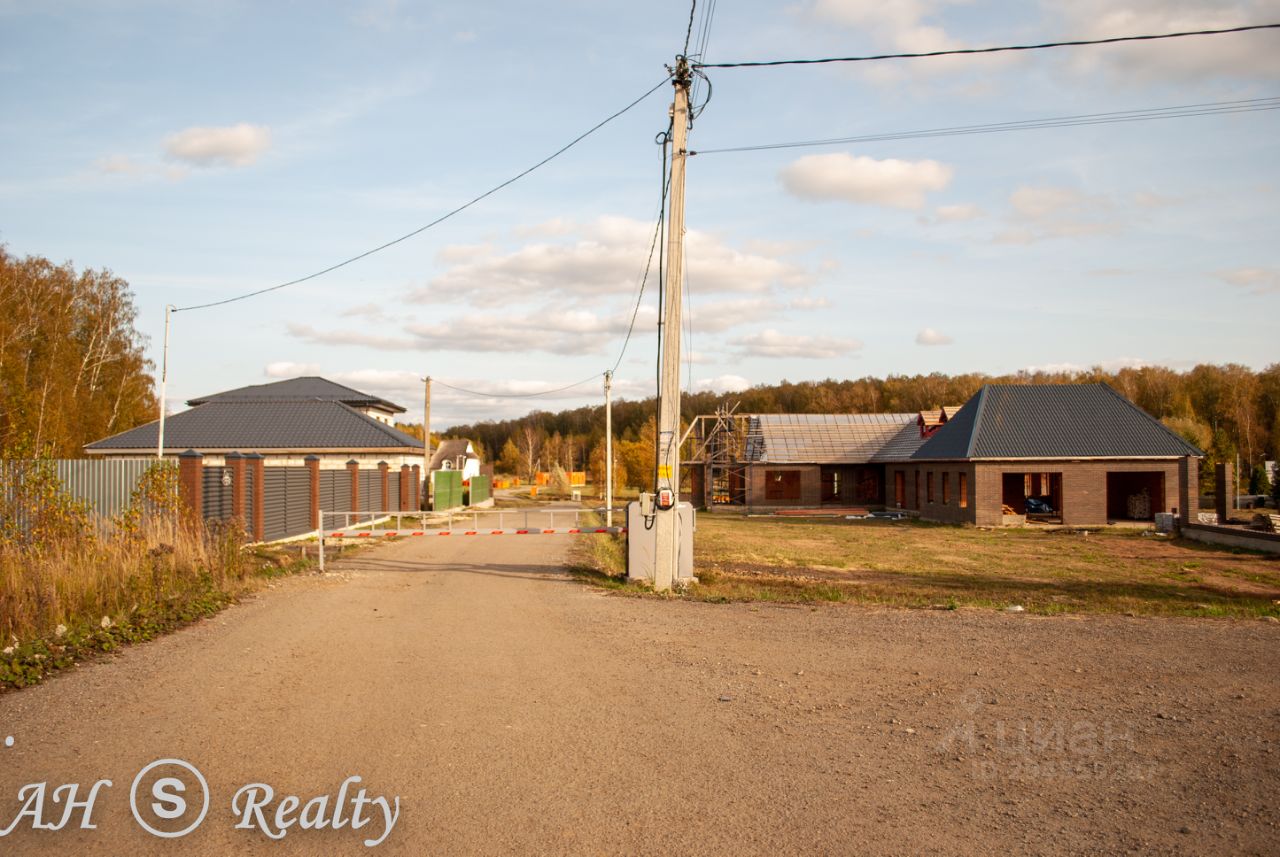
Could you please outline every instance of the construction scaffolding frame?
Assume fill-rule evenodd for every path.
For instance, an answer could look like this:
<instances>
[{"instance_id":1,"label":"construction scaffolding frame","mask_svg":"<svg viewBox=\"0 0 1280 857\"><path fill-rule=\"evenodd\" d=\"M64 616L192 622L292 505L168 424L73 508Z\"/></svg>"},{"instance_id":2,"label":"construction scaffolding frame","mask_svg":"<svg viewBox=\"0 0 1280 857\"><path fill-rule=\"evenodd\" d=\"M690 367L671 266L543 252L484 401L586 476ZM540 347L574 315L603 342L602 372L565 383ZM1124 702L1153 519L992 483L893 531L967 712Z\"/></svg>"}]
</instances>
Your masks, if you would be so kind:
<instances>
[{"instance_id":1,"label":"construction scaffolding frame","mask_svg":"<svg viewBox=\"0 0 1280 857\"><path fill-rule=\"evenodd\" d=\"M737 414L738 403L731 406L720 406L713 415L700 415L694 418L695 449L689 463L702 469L703 476L701 482L701 496L696 498L707 510L719 506L747 506L749 495L747 488L750 472L750 455L752 423L750 416Z\"/></svg>"}]
</instances>

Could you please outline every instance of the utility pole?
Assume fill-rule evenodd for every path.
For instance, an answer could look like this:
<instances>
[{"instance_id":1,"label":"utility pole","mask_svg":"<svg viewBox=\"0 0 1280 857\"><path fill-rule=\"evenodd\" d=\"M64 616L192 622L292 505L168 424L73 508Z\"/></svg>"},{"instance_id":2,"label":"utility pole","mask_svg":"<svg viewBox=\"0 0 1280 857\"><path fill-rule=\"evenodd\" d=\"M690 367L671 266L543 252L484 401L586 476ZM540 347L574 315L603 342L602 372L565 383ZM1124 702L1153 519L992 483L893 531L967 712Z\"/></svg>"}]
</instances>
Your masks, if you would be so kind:
<instances>
[{"instance_id":1,"label":"utility pole","mask_svg":"<svg viewBox=\"0 0 1280 857\"><path fill-rule=\"evenodd\" d=\"M164 435L166 411L167 366L168 358L170 324L171 314L176 308L172 305L165 305L165 314L164 335L162 357L162 372L160 386L157 455L157 459L163 459L164 451Z\"/></svg>"},{"instance_id":2,"label":"utility pole","mask_svg":"<svg viewBox=\"0 0 1280 857\"><path fill-rule=\"evenodd\" d=\"M604 374L605 416L606 422L605 449L605 494L604 503L606 511L605 523L608 528L613 526L612 502L613 494L613 463L612 440L611 401L611 392L612 370L606 370Z\"/></svg>"},{"instance_id":3,"label":"utility pole","mask_svg":"<svg viewBox=\"0 0 1280 857\"><path fill-rule=\"evenodd\" d=\"M429 487L431 482L430 469L431 458L430 423L431 389L432 376L424 377L425 387L423 430L424 438L424 461L422 471L423 484L421 496L424 508L429 498Z\"/></svg>"},{"instance_id":4,"label":"utility pole","mask_svg":"<svg viewBox=\"0 0 1280 857\"><path fill-rule=\"evenodd\" d=\"M680 417L681 310L683 299L684 271L685 189L691 72L687 57L679 56L673 73L674 101L671 110L672 145L668 223L668 270L665 289L665 305L663 309L661 370L659 390L657 495L655 505L655 561L653 585L656 591L671 590L679 565L678 510L680 475L679 463Z\"/></svg>"}]
</instances>

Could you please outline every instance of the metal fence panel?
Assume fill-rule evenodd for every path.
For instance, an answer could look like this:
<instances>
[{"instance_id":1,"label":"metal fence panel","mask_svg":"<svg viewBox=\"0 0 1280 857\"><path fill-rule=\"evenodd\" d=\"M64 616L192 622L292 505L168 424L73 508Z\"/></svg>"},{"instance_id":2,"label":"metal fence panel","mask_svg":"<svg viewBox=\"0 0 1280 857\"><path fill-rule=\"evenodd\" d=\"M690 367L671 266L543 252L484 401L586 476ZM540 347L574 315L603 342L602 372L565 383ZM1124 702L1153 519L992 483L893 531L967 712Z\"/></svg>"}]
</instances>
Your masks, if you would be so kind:
<instances>
[{"instance_id":1,"label":"metal fence panel","mask_svg":"<svg viewBox=\"0 0 1280 857\"><path fill-rule=\"evenodd\" d=\"M398 471L391 471L388 475L388 497L390 510L401 510L400 497L401 473Z\"/></svg>"},{"instance_id":2,"label":"metal fence panel","mask_svg":"<svg viewBox=\"0 0 1280 857\"><path fill-rule=\"evenodd\" d=\"M286 537L288 529L287 512L287 468L265 468L263 497L264 505L264 538L268 541Z\"/></svg>"},{"instance_id":3,"label":"metal fence panel","mask_svg":"<svg viewBox=\"0 0 1280 857\"><path fill-rule=\"evenodd\" d=\"M350 504L348 487L344 496L340 493L338 485L340 476L346 476L345 471L320 470L320 497L319 502L321 511L345 511Z\"/></svg>"},{"instance_id":4,"label":"metal fence panel","mask_svg":"<svg viewBox=\"0 0 1280 857\"><path fill-rule=\"evenodd\" d=\"M152 458L130 459L58 459L52 460L55 475L69 498L84 503L91 513L102 519L112 518L127 510L133 493L141 478L158 459ZM32 462L0 461L0 489L10 498L17 485L18 475Z\"/></svg>"},{"instance_id":5,"label":"metal fence panel","mask_svg":"<svg viewBox=\"0 0 1280 857\"><path fill-rule=\"evenodd\" d=\"M432 478L433 495L431 508L435 511L442 511L462 506L462 471L450 470L433 471Z\"/></svg>"},{"instance_id":6,"label":"metal fence panel","mask_svg":"<svg viewBox=\"0 0 1280 857\"><path fill-rule=\"evenodd\" d=\"M233 516L233 488L229 478L224 480L224 476L231 477L231 471L228 467L206 466L203 470L203 498L202 503L203 517L207 519L226 520Z\"/></svg>"},{"instance_id":7,"label":"metal fence panel","mask_svg":"<svg viewBox=\"0 0 1280 857\"><path fill-rule=\"evenodd\" d=\"M286 537L303 534L311 530L310 497L310 470L304 466L294 468L285 468L287 483Z\"/></svg>"},{"instance_id":8,"label":"metal fence panel","mask_svg":"<svg viewBox=\"0 0 1280 857\"><path fill-rule=\"evenodd\" d=\"M382 511L381 484L380 473L376 470L364 470L359 473L360 481L359 492L360 512Z\"/></svg>"},{"instance_id":9,"label":"metal fence panel","mask_svg":"<svg viewBox=\"0 0 1280 857\"><path fill-rule=\"evenodd\" d=\"M489 499L491 495L490 477L479 475L471 478L470 483L468 504L475 505Z\"/></svg>"}]
</instances>

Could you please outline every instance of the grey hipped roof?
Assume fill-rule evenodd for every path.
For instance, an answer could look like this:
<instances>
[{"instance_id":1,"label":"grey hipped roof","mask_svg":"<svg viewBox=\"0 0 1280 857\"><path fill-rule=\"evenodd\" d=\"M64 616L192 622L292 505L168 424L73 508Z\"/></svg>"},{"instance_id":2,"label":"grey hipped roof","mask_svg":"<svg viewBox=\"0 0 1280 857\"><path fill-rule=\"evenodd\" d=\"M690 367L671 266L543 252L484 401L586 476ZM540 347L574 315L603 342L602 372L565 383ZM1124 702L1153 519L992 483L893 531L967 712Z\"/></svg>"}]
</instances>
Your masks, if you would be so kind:
<instances>
[{"instance_id":1,"label":"grey hipped roof","mask_svg":"<svg viewBox=\"0 0 1280 857\"><path fill-rule=\"evenodd\" d=\"M770 414L752 415L749 421L746 456L748 461L766 463L847 463L868 462L908 426L918 434L916 423L917 414Z\"/></svg>"},{"instance_id":2,"label":"grey hipped roof","mask_svg":"<svg viewBox=\"0 0 1280 857\"><path fill-rule=\"evenodd\" d=\"M365 450L421 452L423 443L340 402L315 400L281 401L213 401L167 417L165 424L165 450L177 452L185 450L232 450L244 452L278 450L321 451L328 450ZM158 437L158 420L87 445L87 452L106 452L120 450L155 450Z\"/></svg>"},{"instance_id":3,"label":"grey hipped roof","mask_svg":"<svg viewBox=\"0 0 1280 857\"><path fill-rule=\"evenodd\" d=\"M470 458L479 458L473 453L468 453L469 439L444 439L434 452L429 465L430 471L441 470L445 461L456 462L459 457Z\"/></svg>"},{"instance_id":4,"label":"grey hipped roof","mask_svg":"<svg viewBox=\"0 0 1280 857\"><path fill-rule=\"evenodd\" d=\"M914 460L1090 458L1172 458L1204 454L1105 384L1080 385L986 385L910 457Z\"/></svg>"},{"instance_id":5,"label":"grey hipped roof","mask_svg":"<svg viewBox=\"0 0 1280 857\"><path fill-rule=\"evenodd\" d=\"M188 400L187 405L196 406L212 402L315 401L339 402L354 407L375 407L397 413L402 413L406 410L397 404L373 395L315 376L306 376L265 384L248 386Z\"/></svg>"}]
</instances>

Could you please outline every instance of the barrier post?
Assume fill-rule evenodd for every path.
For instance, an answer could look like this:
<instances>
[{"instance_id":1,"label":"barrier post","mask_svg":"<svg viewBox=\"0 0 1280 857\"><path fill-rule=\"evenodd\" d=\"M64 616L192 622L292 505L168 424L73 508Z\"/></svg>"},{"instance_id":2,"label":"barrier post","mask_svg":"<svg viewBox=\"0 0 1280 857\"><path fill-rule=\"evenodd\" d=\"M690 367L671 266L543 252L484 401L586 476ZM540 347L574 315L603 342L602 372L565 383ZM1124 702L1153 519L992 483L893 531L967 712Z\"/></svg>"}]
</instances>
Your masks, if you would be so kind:
<instances>
[{"instance_id":1,"label":"barrier post","mask_svg":"<svg viewBox=\"0 0 1280 857\"><path fill-rule=\"evenodd\" d=\"M318 545L318 557L319 571L325 572L325 539L324 537L322 511L317 510L317 517L320 523L317 527Z\"/></svg>"}]
</instances>

